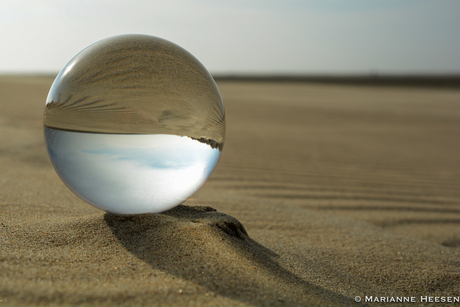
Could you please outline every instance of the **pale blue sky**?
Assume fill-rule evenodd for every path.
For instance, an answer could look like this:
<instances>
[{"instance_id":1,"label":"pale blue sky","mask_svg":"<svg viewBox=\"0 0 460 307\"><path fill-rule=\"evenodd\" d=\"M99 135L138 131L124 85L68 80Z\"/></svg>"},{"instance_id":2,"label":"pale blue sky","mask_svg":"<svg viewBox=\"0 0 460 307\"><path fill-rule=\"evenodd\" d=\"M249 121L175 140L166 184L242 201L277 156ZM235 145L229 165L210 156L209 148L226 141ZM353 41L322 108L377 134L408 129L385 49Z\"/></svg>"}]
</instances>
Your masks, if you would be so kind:
<instances>
[{"instance_id":1,"label":"pale blue sky","mask_svg":"<svg viewBox=\"0 0 460 307\"><path fill-rule=\"evenodd\" d=\"M101 39L114 35L132 33L146 34L165 38L183 47L193 54L213 73L239 73L364 74L375 72L391 74L408 73L460 73L460 1L456 0L320 0L244 0L235 1L197 0L162 0L158 1L136 0L2 0L0 12L0 36L2 40L0 51L0 73L19 72L57 72L75 55L84 48Z\"/></svg>"}]
</instances>

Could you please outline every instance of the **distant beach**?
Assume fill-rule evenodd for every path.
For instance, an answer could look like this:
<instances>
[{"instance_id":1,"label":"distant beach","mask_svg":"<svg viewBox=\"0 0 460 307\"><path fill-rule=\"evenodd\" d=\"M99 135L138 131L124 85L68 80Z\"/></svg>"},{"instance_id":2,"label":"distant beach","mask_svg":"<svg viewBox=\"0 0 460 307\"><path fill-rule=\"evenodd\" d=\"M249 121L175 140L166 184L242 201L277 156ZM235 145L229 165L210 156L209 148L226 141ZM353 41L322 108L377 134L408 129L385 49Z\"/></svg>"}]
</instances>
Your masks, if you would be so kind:
<instances>
[{"instance_id":1,"label":"distant beach","mask_svg":"<svg viewBox=\"0 0 460 307\"><path fill-rule=\"evenodd\" d=\"M319 84L342 85L384 86L388 87L414 87L456 89L460 88L460 75L447 75L443 74L437 75L424 75L420 74L414 75L381 75L377 73L366 75L277 75L257 75L219 74L213 75L214 79L219 82L231 81L235 82L287 82L302 83Z\"/></svg>"}]
</instances>

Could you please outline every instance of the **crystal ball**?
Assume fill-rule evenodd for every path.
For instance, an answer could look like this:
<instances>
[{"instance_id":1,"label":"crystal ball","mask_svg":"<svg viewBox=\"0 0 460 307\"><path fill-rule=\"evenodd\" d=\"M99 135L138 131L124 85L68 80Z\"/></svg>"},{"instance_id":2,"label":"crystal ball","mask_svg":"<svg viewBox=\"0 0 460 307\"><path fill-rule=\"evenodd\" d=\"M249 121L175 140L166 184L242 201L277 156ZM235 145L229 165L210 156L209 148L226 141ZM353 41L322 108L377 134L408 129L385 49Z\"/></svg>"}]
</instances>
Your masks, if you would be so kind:
<instances>
[{"instance_id":1,"label":"crystal ball","mask_svg":"<svg viewBox=\"0 0 460 307\"><path fill-rule=\"evenodd\" d=\"M98 41L80 52L62 69L54 81L47 96L44 114L44 130L47 149L53 166L64 183L78 196L93 206L114 214L136 214L160 212L167 210L183 202L198 190L210 176L220 158L225 136L225 115L223 103L217 86L209 72L194 56L176 44L160 38L146 35L121 35Z\"/></svg>"}]
</instances>

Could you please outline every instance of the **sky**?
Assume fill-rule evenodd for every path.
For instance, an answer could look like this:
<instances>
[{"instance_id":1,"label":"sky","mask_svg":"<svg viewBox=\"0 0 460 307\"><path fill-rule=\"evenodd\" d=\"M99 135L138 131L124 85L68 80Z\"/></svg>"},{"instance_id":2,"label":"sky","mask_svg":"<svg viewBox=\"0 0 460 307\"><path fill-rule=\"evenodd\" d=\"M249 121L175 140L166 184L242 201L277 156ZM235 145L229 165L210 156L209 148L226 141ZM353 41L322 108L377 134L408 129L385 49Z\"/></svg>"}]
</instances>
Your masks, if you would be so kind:
<instances>
[{"instance_id":1,"label":"sky","mask_svg":"<svg viewBox=\"0 0 460 307\"><path fill-rule=\"evenodd\" d=\"M460 0L334 0L157 0L2 0L0 11L0 73L57 73L80 51L92 43L110 36L133 33L157 36L178 44L194 55L212 74L448 74L460 74Z\"/></svg>"}]
</instances>

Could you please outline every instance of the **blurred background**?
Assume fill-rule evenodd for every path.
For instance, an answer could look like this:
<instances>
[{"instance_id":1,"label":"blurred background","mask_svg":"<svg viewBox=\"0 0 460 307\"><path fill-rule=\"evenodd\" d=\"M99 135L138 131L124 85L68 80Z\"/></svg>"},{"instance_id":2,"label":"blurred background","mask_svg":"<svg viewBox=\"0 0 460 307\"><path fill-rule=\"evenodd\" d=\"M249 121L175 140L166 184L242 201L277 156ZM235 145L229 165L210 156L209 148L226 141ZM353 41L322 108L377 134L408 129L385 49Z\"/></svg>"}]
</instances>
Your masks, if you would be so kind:
<instances>
[{"instance_id":1,"label":"blurred background","mask_svg":"<svg viewBox=\"0 0 460 307\"><path fill-rule=\"evenodd\" d=\"M0 51L0 74L28 73L55 74L75 55L84 48L97 41L110 36L131 33L147 34L164 38L182 46L194 55L215 75L279 74L302 75L353 75L460 74L460 0L407 0L403 1L385 0L320 0L250 0L216 1L160 0L156 1L138 0L129 1L115 0L2 0L0 12L0 36L2 40Z\"/></svg>"}]
</instances>

